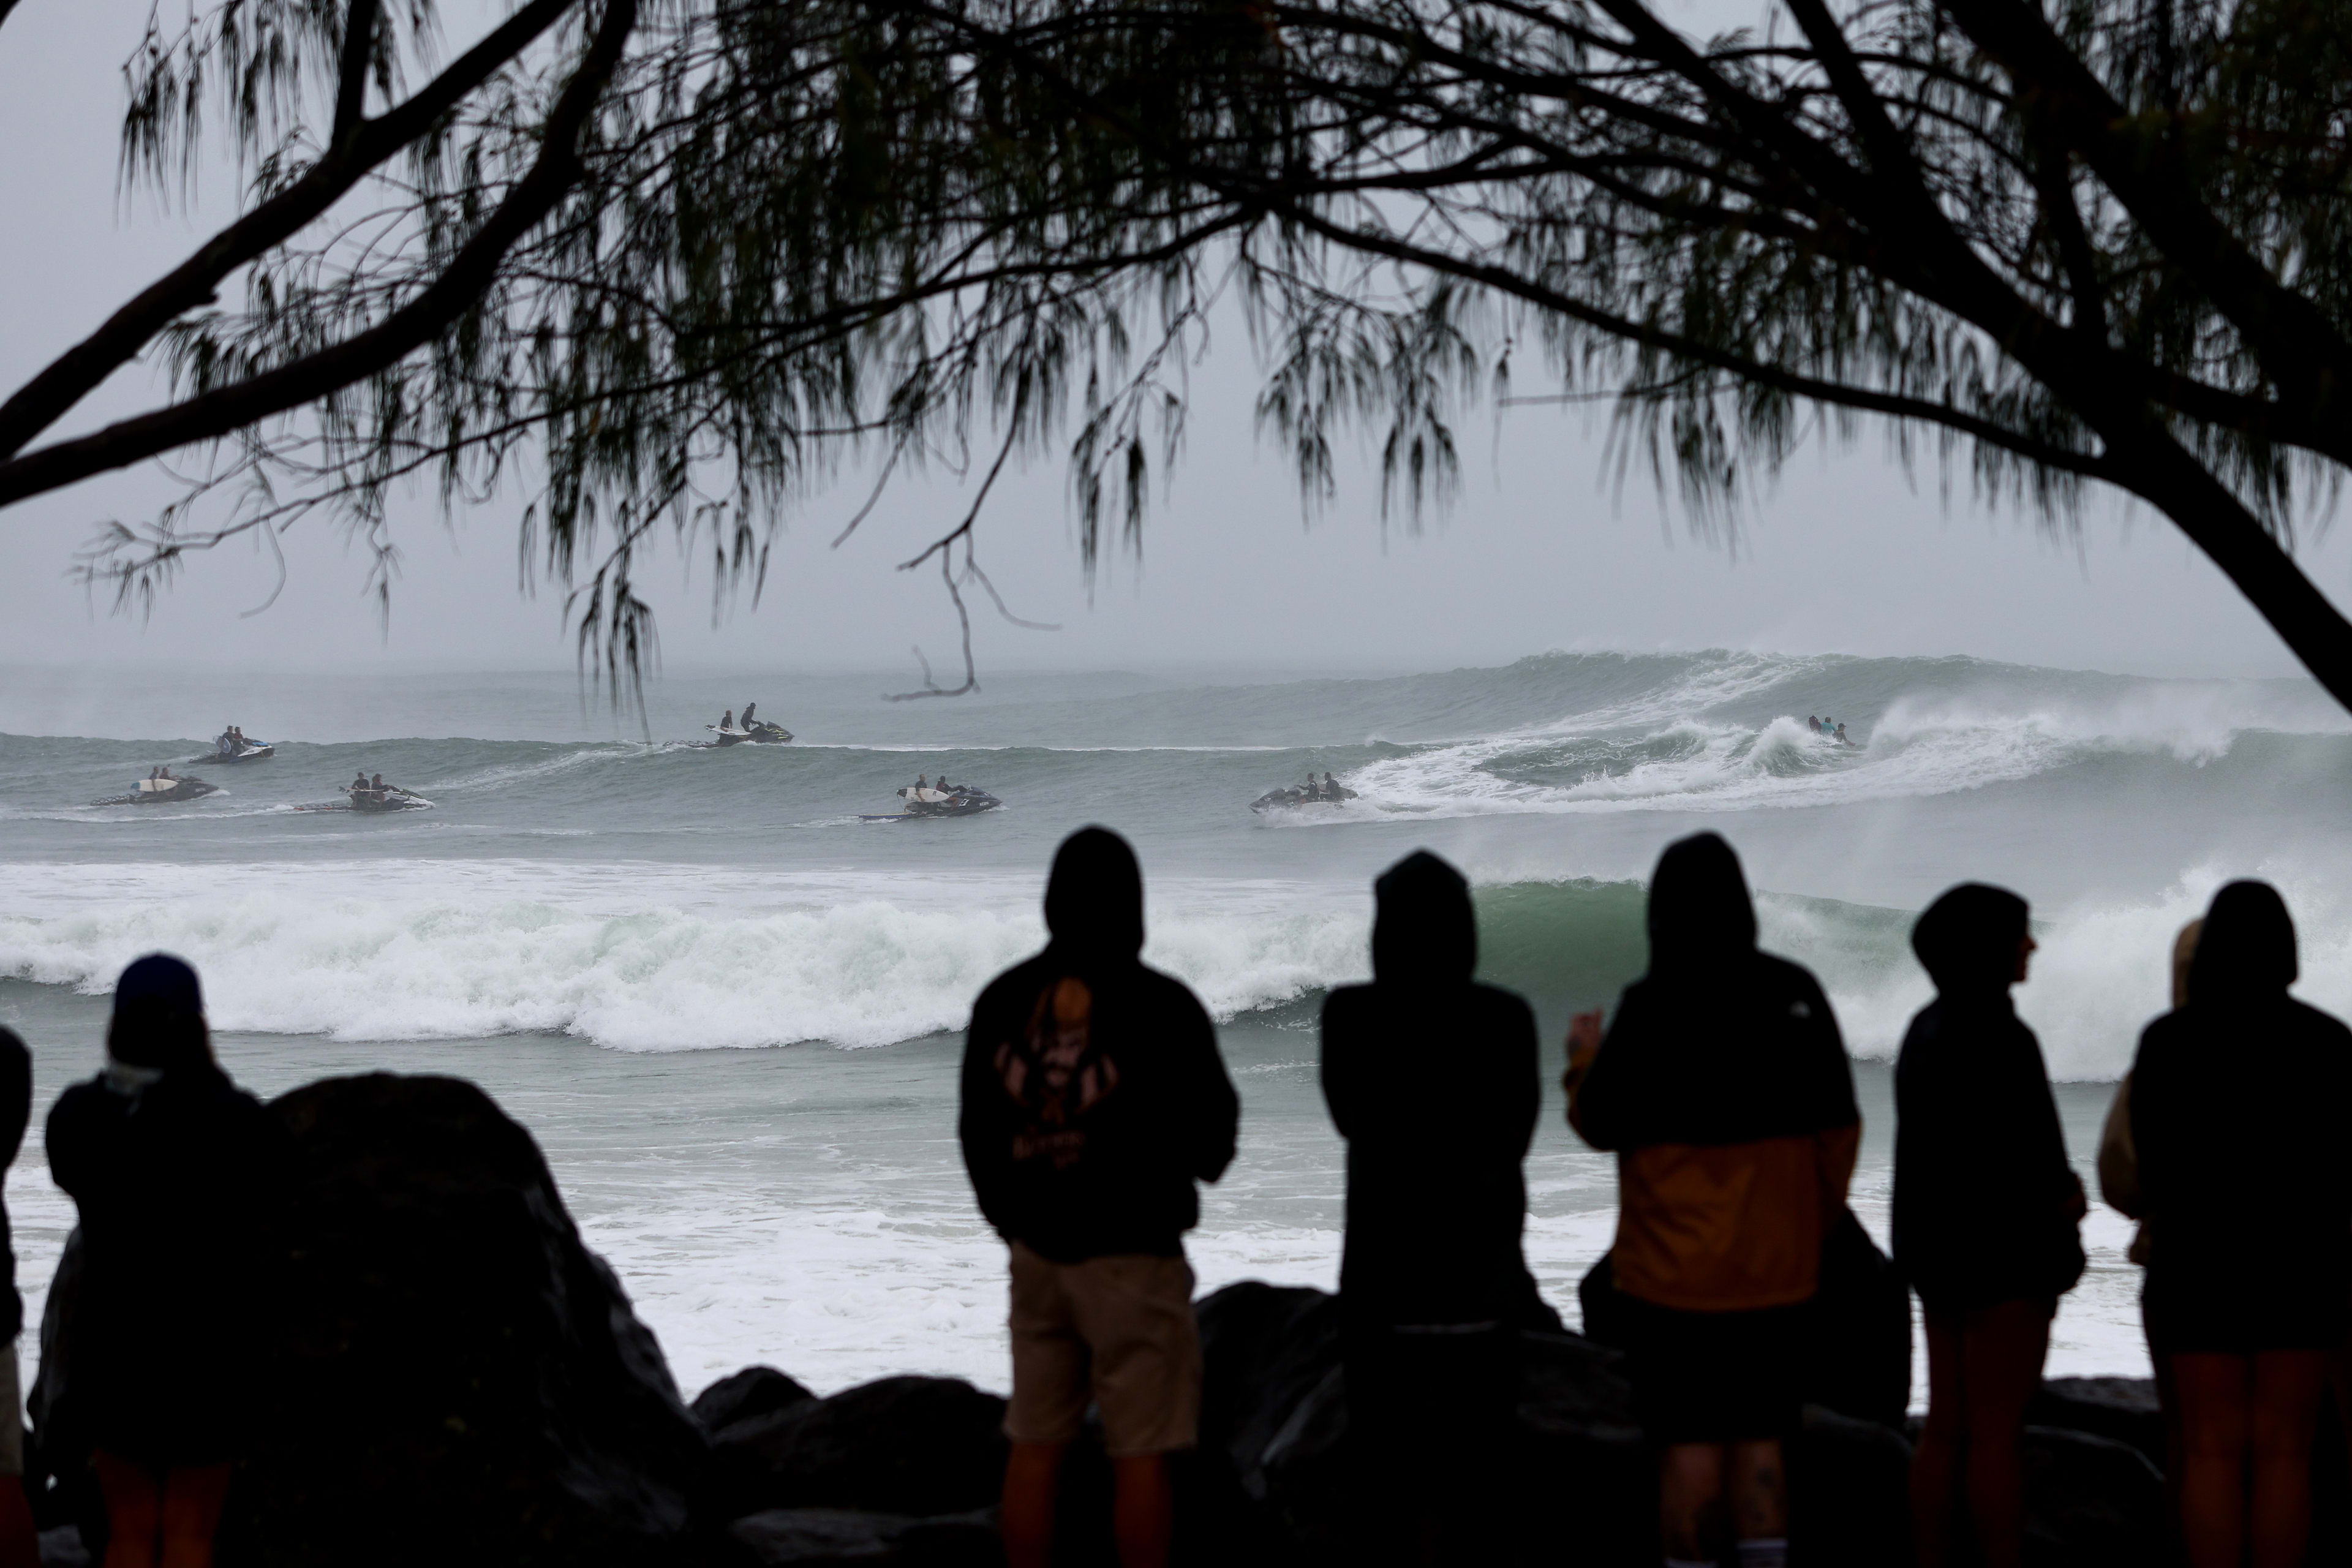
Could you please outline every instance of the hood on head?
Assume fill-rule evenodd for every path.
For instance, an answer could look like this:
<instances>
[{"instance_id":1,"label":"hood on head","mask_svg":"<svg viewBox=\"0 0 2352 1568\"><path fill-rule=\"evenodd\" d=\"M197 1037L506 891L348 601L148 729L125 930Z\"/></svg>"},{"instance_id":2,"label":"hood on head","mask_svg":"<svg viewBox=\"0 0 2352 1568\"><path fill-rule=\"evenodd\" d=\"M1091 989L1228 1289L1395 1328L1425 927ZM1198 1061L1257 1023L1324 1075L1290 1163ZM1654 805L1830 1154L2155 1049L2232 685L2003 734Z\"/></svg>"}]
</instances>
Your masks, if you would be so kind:
<instances>
[{"instance_id":1,"label":"hood on head","mask_svg":"<svg viewBox=\"0 0 2352 1568\"><path fill-rule=\"evenodd\" d=\"M194 969L177 957L154 952L129 964L118 980L107 1039L108 1054L114 1063L160 1072L210 1062L211 1057L199 980Z\"/></svg>"},{"instance_id":2,"label":"hood on head","mask_svg":"<svg viewBox=\"0 0 2352 1568\"><path fill-rule=\"evenodd\" d=\"M1754 950L1757 926L1751 900L1737 854L1720 836L1707 831L1674 842L1664 851L1652 878L1646 916L1652 972L1683 968L1735 956Z\"/></svg>"},{"instance_id":3,"label":"hood on head","mask_svg":"<svg viewBox=\"0 0 2352 1568\"><path fill-rule=\"evenodd\" d=\"M1914 924L1911 946L1942 994L1999 992L2013 983L2019 946L2029 931L2029 905L2006 889L1968 882L1950 889L1935 900Z\"/></svg>"},{"instance_id":4,"label":"hood on head","mask_svg":"<svg viewBox=\"0 0 2352 1568\"><path fill-rule=\"evenodd\" d=\"M1375 979L1385 984L1462 985L1469 983L1476 963L1475 920L1466 879L1445 860L1420 849L1391 867L1374 882L1377 907L1371 941Z\"/></svg>"},{"instance_id":5,"label":"hood on head","mask_svg":"<svg viewBox=\"0 0 2352 1568\"><path fill-rule=\"evenodd\" d=\"M200 984L196 972L182 959L157 952L134 960L120 975L112 1002L117 1012L130 1005L145 1005L159 1013L177 1013L198 1016L204 1011Z\"/></svg>"},{"instance_id":6,"label":"hood on head","mask_svg":"<svg viewBox=\"0 0 2352 1568\"><path fill-rule=\"evenodd\" d=\"M1131 955L1139 952L1144 941L1142 881L1139 863L1126 839L1106 828L1089 825L1068 837L1060 847L1054 860L1045 898L1045 919L1055 942L1065 946Z\"/></svg>"},{"instance_id":7,"label":"hood on head","mask_svg":"<svg viewBox=\"0 0 2352 1568\"><path fill-rule=\"evenodd\" d=\"M2266 882L2242 880L2230 883L2217 892L2206 914L2189 970L2188 996L2190 1003L2226 1005L2284 992L2299 975L2296 933L2282 897Z\"/></svg>"}]
</instances>

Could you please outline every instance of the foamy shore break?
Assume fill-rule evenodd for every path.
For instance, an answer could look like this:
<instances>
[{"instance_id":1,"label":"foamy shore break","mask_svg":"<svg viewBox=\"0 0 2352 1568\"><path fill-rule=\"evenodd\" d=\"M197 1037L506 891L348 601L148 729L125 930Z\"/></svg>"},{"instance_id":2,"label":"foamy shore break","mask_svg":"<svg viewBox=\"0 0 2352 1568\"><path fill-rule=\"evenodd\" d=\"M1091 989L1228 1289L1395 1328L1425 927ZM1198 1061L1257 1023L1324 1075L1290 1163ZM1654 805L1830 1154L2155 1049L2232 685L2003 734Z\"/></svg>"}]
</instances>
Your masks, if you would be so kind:
<instances>
[{"instance_id":1,"label":"foamy shore break","mask_svg":"<svg viewBox=\"0 0 2352 1568\"><path fill-rule=\"evenodd\" d=\"M289 1221L258 1377L265 1390L257 1450L236 1479L221 1542L224 1563L376 1564L1001 1564L992 1510L1003 1471L1002 1400L956 1378L887 1377L820 1399L781 1371L748 1367L686 1401L614 1270L584 1246L532 1137L473 1085L451 1078L375 1075L320 1080L273 1101L294 1142ZM1253 1282L1229 1286L1198 1303L1207 1368L1201 1446L1181 1475L1180 1562L1240 1565L1335 1563L1348 1436L1335 1297ZM1908 1560L1908 1296L1865 1239L1828 1272L1805 1425L1790 1449L1795 1538L1804 1563L1878 1567ZM1654 1477L1617 1353L1554 1319L1523 1332L1518 1496L1528 1503L1525 1562L1655 1564ZM2163 1442L2152 1389L2135 1379L2066 1379L2050 1384L2028 1417L2031 1560L2095 1568L2161 1559ZM79 1247L69 1243L44 1315L27 1481L39 1500L46 1563L96 1562L104 1523L77 1413L73 1363ZM1110 1561L1098 1450L1080 1454L1064 1492L1066 1562ZM2343 1530L2341 1457L2317 1465L2339 1494L2323 1501L2322 1531ZM2340 1561L2340 1543L2321 1539L2312 1561Z\"/></svg>"}]
</instances>

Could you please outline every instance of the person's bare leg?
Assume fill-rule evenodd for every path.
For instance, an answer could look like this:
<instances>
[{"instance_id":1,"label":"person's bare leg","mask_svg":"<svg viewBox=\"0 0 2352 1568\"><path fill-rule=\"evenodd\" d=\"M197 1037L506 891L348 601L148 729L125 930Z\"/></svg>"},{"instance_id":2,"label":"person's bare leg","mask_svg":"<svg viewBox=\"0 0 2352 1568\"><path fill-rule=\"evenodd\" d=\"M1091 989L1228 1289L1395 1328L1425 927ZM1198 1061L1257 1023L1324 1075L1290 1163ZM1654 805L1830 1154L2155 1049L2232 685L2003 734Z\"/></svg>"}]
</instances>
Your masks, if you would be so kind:
<instances>
[{"instance_id":1,"label":"person's bare leg","mask_svg":"<svg viewBox=\"0 0 2352 1568\"><path fill-rule=\"evenodd\" d=\"M1716 1443L1686 1443L1668 1446L1661 1456L1659 1500L1662 1545L1667 1557L1690 1562L1715 1562L1722 1550L1724 1532L1725 1447Z\"/></svg>"},{"instance_id":2,"label":"person's bare leg","mask_svg":"<svg viewBox=\"0 0 2352 1568\"><path fill-rule=\"evenodd\" d=\"M1931 1311L1922 1313L1928 1353L1929 1395L1926 1422L1912 1460L1909 1491L1917 1568L1944 1568L1952 1559L1952 1532L1957 1513L1963 1432L1966 1420L1964 1382L1965 1340L1960 1315Z\"/></svg>"},{"instance_id":3,"label":"person's bare leg","mask_svg":"<svg viewBox=\"0 0 2352 1568\"><path fill-rule=\"evenodd\" d=\"M208 1466L173 1467L165 1473L162 1496L161 1568L212 1568L215 1541L222 1517L232 1468L226 1463Z\"/></svg>"},{"instance_id":4,"label":"person's bare leg","mask_svg":"<svg viewBox=\"0 0 2352 1568\"><path fill-rule=\"evenodd\" d=\"M2189 1568L2243 1568L2246 1536L2245 1461L2250 1436L2251 1358L2219 1352L2182 1352L2171 1356L2182 1453L2182 1474L2178 1490L2182 1542Z\"/></svg>"},{"instance_id":5,"label":"person's bare leg","mask_svg":"<svg viewBox=\"0 0 2352 1568\"><path fill-rule=\"evenodd\" d=\"M1114 1483L1114 1532L1122 1568L1167 1568L1174 1523L1174 1500L1171 1465L1165 1454L1115 1458L1112 1461Z\"/></svg>"},{"instance_id":6,"label":"person's bare leg","mask_svg":"<svg viewBox=\"0 0 2352 1568\"><path fill-rule=\"evenodd\" d=\"M1968 1314L1964 1356L1967 1497L1982 1568L2019 1568L2022 1551L2024 1507L2021 1439L2026 1407L2039 1385L2048 1346L2050 1318L2040 1302L2011 1301Z\"/></svg>"},{"instance_id":7,"label":"person's bare leg","mask_svg":"<svg viewBox=\"0 0 2352 1568\"><path fill-rule=\"evenodd\" d=\"M1788 1528L1788 1501L1782 1445L1778 1439L1739 1441L1732 1446L1728 1494L1737 1539L1745 1542L1786 1539Z\"/></svg>"},{"instance_id":8,"label":"person's bare leg","mask_svg":"<svg viewBox=\"0 0 2352 1568\"><path fill-rule=\"evenodd\" d=\"M2312 1511L2311 1456L2319 1401L2326 1390L2330 1357L2326 1352L2267 1352L2253 1357L2253 1389L2249 1437L2252 1460L2251 1522L2252 1568L2301 1568L2308 1542Z\"/></svg>"},{"instance_id":9,"label":"person's bare leg","mask_svg":"<svg viewBox=\"0 0 2352 1568\"><path fill-rule=\"evenodd\" d=\"M1013 1442L1008 1458L1003 1492L1000 1528L1009 1568L1051 1568L1058 1474L1066 1444Z\"/></svg>"},{"instance_id":10,"label":"person's bare leg","mask_svg":"<svg viewBox=\"0 0 2352 1568\"><path fill-rule=\"evenodd\" d=\"M100 1451L91 1458L108 1510L108 1542L102 1568L157 1568L160 1542L161 1496L156 1476L146 1468Z\"/></svg>"}]
</instances>

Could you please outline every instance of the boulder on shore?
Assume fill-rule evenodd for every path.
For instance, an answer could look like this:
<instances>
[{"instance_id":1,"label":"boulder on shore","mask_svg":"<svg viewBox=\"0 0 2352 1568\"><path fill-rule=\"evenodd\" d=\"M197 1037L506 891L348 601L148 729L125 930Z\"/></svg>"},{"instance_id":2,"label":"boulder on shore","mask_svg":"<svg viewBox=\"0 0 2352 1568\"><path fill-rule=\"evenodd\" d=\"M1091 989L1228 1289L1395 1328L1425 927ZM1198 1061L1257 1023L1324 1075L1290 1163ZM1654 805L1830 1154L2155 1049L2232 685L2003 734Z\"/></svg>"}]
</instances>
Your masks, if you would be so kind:
<instances>
[{"instance_id":1,"label":"boulder on shore","mask_svg":"<svg viewBox=\"0 0 2352 1568\"><path fill-rule=\"evenodd\" d=\"M730 1484L724 1511L735 1514L811 1508L857 1510L916 1517L968 1513L995 1504L1002 1489L1007 1445L1002 1432L1005 1401L959 1379L900 1375L878 1380L825 1398L800 1400L734 1422L715 1434L719 1457Z\"/></svg>"},{"instance_id":2,"label":"boulder on shore","mask_svg":"<svg viewBox=\"0 0 2352 1568\"><path fill-rule=\"evenodd\" d=\"M275 1357L254 1370L262 1386L257 1445L232 1492L220 1557L229 1564L412 1565L422 1563L631 1568L708 1560L698 1517L713 1479L709 1442L679 1397L657 1345L610 1268L584 1246L534 1140L475 1086L454 1079L378 1074L314 1082L272 1103L290 1137L283 1246L262 1291ZM42 1461L59 1477L82 1474L89 1439L75 1426L70 1309L45 1321L37 1419Z\"/></svg>"}]
</instances>

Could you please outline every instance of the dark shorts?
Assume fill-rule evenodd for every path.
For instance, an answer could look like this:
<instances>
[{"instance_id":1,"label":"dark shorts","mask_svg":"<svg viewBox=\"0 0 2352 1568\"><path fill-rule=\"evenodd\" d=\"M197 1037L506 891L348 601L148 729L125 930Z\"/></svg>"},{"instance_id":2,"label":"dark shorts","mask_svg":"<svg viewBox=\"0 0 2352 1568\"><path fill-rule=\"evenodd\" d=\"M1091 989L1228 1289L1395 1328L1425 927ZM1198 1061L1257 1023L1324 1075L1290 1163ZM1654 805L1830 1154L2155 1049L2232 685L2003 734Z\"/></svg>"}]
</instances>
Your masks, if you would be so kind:
<instances>
[{"instance_id":1,"label":"dark shorts","mask_svg":"<svg viewBox=\"0 0 2352 1568\"><path fill-rule=\"evenodd\" d=\"M1801 1402L1800 1370L1805 1352L1806 1305L1723 1313L1675 1310L1626 1298L1625 1329L1637 1417L1650 1442L1670 1444L1770 1439L1782 1436L1797 1426Z\"/></svg>"},{"instance_id":2,"label":"dark shorts","mask_svg":"<svg viewBox=\"0 0 2352 1568\"><path fill-rule=\"evenodd\" d=\"M2258 1289L2238 1281L2167 1279L2151 1270L2143 1295L2143 1318L2152 1352L2158 1354L2207 1352L2248 1355L2272 1351L2335 1351L2343 1347L2352 1324L2352 1303L2339 1288Z\"/></svg>"}]
</instances>

